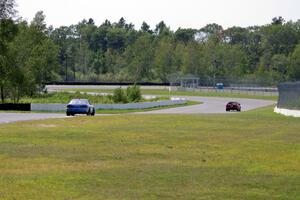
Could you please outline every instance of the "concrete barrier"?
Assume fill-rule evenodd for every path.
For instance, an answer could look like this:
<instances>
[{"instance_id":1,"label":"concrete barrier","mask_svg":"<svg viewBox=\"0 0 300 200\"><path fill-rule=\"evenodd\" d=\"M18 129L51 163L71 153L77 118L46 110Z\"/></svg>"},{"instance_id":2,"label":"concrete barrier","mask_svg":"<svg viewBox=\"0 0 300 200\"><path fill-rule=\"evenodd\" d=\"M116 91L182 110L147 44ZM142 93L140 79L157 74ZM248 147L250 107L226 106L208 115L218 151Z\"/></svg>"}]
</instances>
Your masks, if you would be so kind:
<instances>
[{"instance_id":1,"label":"concrete barrier","mask_svg":"<svg viewBox=\"0 0 300 200\"><path fill-rule=\"evenodd\" d=\"M300 111L298 110L292 110L286 109L275 107L274 112L280 114L287 116L298 117L300 117Z\"/></svg>"},{"instance_id":2,"label":"concrete barrier","mask_svg":"<svg viewBox=\"0 0 300 200\"><path fill-rule=\"evenodd\" d=\"M158 107L166 106L177 105L185 104L187 101L183 99L179 99L181 100L170 100L154 102L133 103L125 104L96 104L94 105L96 110L119 110L138 109L142 109ZM66 109L67 104L31 104L31 110L34 111L65 111Z\"/></svg>"},{"instance_id":3,"label":"concrete barrier","mask_svg":"<svg viewBox=\"0 0 300 200\"><path fill-rule=\"evenodd\" d=\"M31 111L65 111L66 109L67 104L31 104Z\"/></svg>"},{"instance_id":4,"label":"concrete barrier","mask_svg":"<svg viewBox=\"0 0 300 200\"><path fill-rule=\"evenodd\" d=\"M3 103L5 104L1 103L0 106L0 110L9 111L30 111L30 104L28 103Z\"/></svg>"}]
</instances>

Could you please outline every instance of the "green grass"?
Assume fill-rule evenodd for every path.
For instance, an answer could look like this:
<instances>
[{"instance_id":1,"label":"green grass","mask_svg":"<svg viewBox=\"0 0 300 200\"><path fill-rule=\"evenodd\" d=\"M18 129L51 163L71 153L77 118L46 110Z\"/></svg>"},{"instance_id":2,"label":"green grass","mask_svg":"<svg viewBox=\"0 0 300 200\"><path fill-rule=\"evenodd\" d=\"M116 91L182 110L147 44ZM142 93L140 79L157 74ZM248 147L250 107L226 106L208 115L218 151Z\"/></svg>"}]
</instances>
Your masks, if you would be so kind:
<instances>
[{"instance_id":1,"label":"green grass","mask_svg":"<svg viewBox=\"0 0 300 200\"><path fill-rule=\"evenodd\" d=\"M83 93L75 92L77 93L61 92L55 92L53 93L43 94L32 98L28 97L22 98L20 102L21 103L60 103L65 104L69 103L72 99L89 99L89 101L93 104L112 104L114 103L111 97L110 96L96 95L91 95ZM148 100L143 99L141 102L154 101L166 100L169 98L163 97L159 97L154 99Z\"/></svg>"},{"instance_id":2,"label":"green grass","mask_svg":"<svg viewBox=\"0 0 300 200\"><path fill-rule=\"evenodd\" d=\"M278 100L278 96L266 96L255 94L239 93L221 92L216 90L215 92L207 92L203 91L199 92L195 91L173 91L169 92L168 90L158 89L142 89L142 94L147 95L153 95L180 96L192 96L213 97L220 97L241 98L257 99L270 100ZM89 92L110 93L114 91L110 89L89 89L75 88L73 89L64 89L61 91L70 91Z\"/></svg>"},{"instance_id":3,"label":"green grass","mask_svg":"<svg viewBox=\"0 0 300 200\"><path fill-rule=\"evenodd\" d=\"M72 99L88 99L93 103L111 103L111 101L108 97L104 96L98 95L97 96L78 93L58 92L56 93L50 93L37 96L32 98L28 97L23 98L20 102L23 103L61 103L65 104L69 103Z\"/></svg>"},{"instance_id":4,"label":"green grass","mask_svg":"<svg viewBox=\"0 0 300 200\"><path fill-rule=\"evenodd\" d=\"M284 117L273 113L271 107L237 114L211 115L121 115L101 117L80 117L28 122L0 125L0 199L16 199L21 200L34 199L87 199L171 199L246 200L293 200L300 199L300 119Z\"/></svg>"}]
</instances>

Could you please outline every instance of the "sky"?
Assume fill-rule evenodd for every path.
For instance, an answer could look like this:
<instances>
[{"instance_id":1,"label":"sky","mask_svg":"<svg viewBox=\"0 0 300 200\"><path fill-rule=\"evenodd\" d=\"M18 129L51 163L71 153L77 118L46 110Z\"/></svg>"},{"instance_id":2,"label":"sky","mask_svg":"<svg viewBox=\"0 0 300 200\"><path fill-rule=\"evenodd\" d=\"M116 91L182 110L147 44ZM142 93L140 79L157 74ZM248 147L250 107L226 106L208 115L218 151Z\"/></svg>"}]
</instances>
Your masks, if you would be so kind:
<instances>
[{"instance_id":1,"label":"sky","mask_svg":"<svg viewBox=\"0 0 300 200\"><path fill-rule=\"evenodd\" d=\"M68 26L72 24L76 24L84 19L93 18L96 24L99 25L107 19L112 22L116 22L123 16L127 23L133 23L138 30L144 20L154 29L156 24L163 20L173 30L180 28L192 28L199 29L210 23L216 23L221 25L225 28L236 26L246 27L256 25L262 25L271 23L272 17L281 16L287 21L291 20L295 21L300 19L300 0L16 0L17 5L18 15L28 21L31 21L37 11L43 10L46 17L47 25L53 25L55 28L61 26Z\"/></svg>"}]
</instances>

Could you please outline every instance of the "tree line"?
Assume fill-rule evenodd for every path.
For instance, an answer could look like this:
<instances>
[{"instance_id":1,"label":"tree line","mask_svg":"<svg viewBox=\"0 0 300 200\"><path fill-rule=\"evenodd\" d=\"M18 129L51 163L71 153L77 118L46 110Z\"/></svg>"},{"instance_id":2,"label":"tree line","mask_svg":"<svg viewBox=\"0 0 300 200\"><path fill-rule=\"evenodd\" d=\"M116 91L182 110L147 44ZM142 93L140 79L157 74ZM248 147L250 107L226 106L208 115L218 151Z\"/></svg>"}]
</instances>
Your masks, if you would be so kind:
<instances>
[{"instance_id":1,"label":"tree line","mask_svg":"<svg viewBox=\"0 0 300 200\"><path fill-rule=\"evenodd\" d=\"M170 75L178 75L191 74L203 78L224 78L232 80L246 80L253 81L258 79L265 80L275 83L300 79L300 20L295 22L291 21L286 22L282 17L276 17L268 24L262 26L240 27L232 27L225 29L219 24L209 24L199 29L187 29L179 28L175 31L171 30L169 26L162 21L152 29L145 21L139 29L122 18L117 22L104 21L100 26L96 25L93 19L83 20L77 24L55 28L46 25L44 12L39 11L30 23L20 18L15 20L14 0L0 0L0 86L1 102L8 98L16 102L24 95L33 95L43 91L46 82L55 81L83 81L90 82L95 81L108 82L170 82Z\"/></svg>"},{"instance_id":2,"label":"tree line","mask_svg":"<svg viewBox=\"0 0 300 200\"><path fill-rule=\"evenodd\" d=\"M59 46L59 73L61 81L122 81L141 82L145 81L168 82L169 74L191 74L201 77L209 77L252 80L261 79L276 82L300 79L300 19L296 22L285 22L281 16L272 20L270 24L245 28L239 27L232 27L225 29L219 24L209 24L200 29L179 29L172 31L162 20L153 30L145 21L137 31L132 23L127 23L123 17L118 22L112 23L107 20L99 26L95 25L94 19L84 20L75 25L60 27L49 32L55 44Z\"/></svg>"}]
</instances>

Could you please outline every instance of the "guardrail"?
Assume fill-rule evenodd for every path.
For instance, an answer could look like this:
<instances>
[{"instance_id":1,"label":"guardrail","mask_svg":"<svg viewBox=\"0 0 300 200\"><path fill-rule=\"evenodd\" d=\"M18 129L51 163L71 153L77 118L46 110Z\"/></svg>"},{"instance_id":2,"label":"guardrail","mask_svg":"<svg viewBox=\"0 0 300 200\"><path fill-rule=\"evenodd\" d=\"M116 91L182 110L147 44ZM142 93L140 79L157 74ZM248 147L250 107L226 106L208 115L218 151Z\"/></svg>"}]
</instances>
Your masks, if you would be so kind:
<instances>
[{"instance_id":1,"label":"guardrail","mask_svg":"<svg viewBox=\"0 0 300 200\"><path fill-rule=\"evenodd\" d=\"M68 82L50 82L45 84L48 85L87 85L85 86L92 85L96 85L101 86L105 85L118 86L129 86L133 85L148 86L169 86L170 84L171 83L153 82L141 82L137 83L131 82L85 82L75 81L71 82L72 81ZM178 86L180 85L178 84L177 84Z\"/></svg>"}]
</instances>

